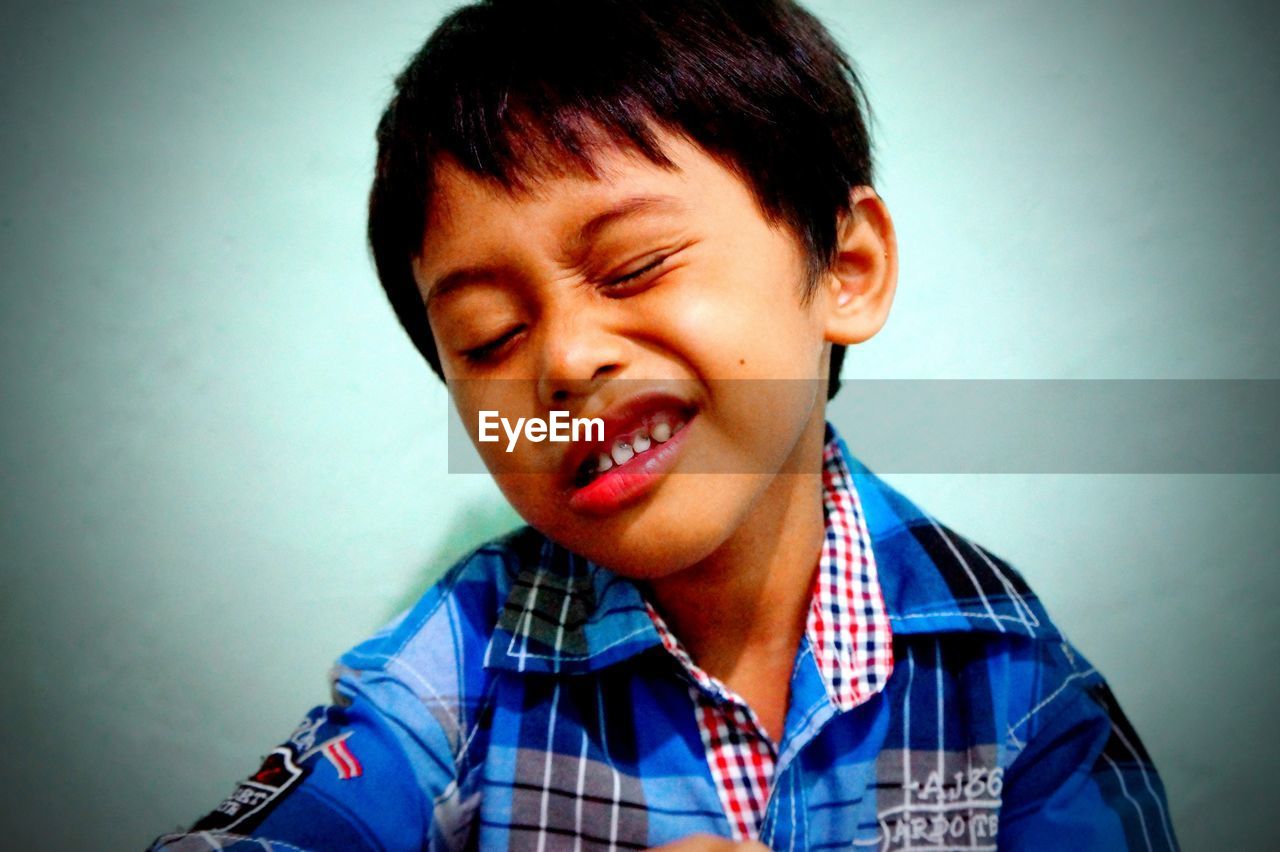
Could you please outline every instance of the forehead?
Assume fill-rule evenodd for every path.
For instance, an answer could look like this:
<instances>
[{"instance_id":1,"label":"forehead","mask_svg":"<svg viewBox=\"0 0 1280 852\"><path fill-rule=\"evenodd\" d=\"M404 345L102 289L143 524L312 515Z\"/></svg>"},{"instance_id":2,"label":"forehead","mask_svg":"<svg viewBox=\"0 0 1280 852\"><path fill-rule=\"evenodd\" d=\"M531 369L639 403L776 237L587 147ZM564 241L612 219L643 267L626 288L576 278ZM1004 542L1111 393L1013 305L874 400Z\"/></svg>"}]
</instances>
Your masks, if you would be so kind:
<instances>
[{"instance_id":1,"label":"forehead","mask_svg":"<svg viewBox=\"0 0 1280 852\"><path fill-rule=\"evenodd\" d=\"M519 186L507 187L497 180L474 174L447 156L438 164L417 268L420 285L427 284L445 265L480 263L496 252L505 251L518 244L559 256L573 251L605 229L590 225L644 217L666 217L692 220L759 213L749 189L736 174L697 145L676 134L660 133L658 139L671 166L655 163L636 150L619 145L599 145L593 152L590 171L567 164L561 170L543 169Z\"/></svg>"}]
</instances>

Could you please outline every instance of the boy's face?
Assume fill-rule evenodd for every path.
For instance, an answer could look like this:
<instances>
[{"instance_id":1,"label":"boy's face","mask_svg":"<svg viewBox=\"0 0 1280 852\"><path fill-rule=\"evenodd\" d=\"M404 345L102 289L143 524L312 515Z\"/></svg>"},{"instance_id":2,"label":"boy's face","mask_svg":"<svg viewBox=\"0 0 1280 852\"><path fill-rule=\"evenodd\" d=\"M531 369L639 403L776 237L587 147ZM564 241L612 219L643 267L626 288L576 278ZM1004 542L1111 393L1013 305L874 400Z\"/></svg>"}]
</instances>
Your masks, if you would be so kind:
<instances>
[{"instance_id":1,"label":"boy's face","mask_svg":"<svg viewBox=\"0 0 1280 852\"><path fill-rule=\"evenodd\" d=\"M448 162L440 168L421 259L415 269L452 398L480 454L513 506L527 522L575 552L633 578L656 579L692 565L711 554L743 525L778 512L779 471L817 472L822 441L829 348L826 332L830 298L824 285L807 306L801 302L806 268L799 241L790 231L766 221L744 182L699 148L670 134L659 137L677 168L670 171L622 149L605 149L595 156L600 179L573 173L543 180L527 194L513 194ZM552 409L607 420L605 444L518 441L510 454L505 432L497 443L476 442L480 410L495 410L513 425L518 417L547 419ZM592 461L608 450L612 469L592 472Z\"/></svg>"}]
</instances>

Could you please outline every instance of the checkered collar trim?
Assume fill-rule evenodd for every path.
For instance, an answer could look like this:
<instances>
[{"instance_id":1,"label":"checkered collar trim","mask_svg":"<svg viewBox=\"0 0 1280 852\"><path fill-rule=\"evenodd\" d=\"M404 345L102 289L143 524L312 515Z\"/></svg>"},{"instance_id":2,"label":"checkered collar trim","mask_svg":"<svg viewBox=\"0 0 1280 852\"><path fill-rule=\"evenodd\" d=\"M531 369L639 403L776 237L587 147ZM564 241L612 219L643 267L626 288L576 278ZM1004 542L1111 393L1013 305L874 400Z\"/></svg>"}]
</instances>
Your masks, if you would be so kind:
<instances>
[{"instance_id":1,"label":"checkered collar trim","mask_svg":"<svg viewBox=\"0 0 1280 852\"><path fill-rule=\"evenodd\" d=\"M843 711L861 704L883 688L893 668L892 629L878 577L877 564L861 502L834 429L828 425L823 460L823 502L826 536L815 580L815 587L806 632L830 698Z\"/></svg>"},{"instance_id":2,"label":"checkered collar trim","mask_svg":"<svg viewBox=\"0 0 1280 852\"><path fill-rule=\"evenodd\" d=\"M843 712L861 704L884 687L893 668L892 629L877 577L875 557L857 492L834 430L828 425L822 471L825 542L820 555L805 632L818 669L832 702ZM665 647L697 685L718 700L747 705L726 686L697 666L654 608L646 601L645 608Z\"/></svg>"}]
</instances>

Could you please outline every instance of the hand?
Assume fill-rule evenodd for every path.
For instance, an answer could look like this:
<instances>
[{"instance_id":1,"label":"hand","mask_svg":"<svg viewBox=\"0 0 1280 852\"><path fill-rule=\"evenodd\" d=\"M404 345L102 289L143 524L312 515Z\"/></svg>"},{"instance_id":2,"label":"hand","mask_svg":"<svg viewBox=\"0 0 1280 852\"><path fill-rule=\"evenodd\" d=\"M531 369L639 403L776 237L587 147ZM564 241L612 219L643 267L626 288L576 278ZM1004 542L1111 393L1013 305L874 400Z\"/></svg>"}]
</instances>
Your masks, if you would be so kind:
<instances>
[{"instance_id":1,"label":"hand","mask_svg":"<svg viewBox=\"0 0 1280 852\"><path fill-rule=\"evenodd\" d=\"M705 834L690 836L650 850L650 852L770 852L769 847L755 841L738 842L726 838Z\"/></svg>"}]
</instances>

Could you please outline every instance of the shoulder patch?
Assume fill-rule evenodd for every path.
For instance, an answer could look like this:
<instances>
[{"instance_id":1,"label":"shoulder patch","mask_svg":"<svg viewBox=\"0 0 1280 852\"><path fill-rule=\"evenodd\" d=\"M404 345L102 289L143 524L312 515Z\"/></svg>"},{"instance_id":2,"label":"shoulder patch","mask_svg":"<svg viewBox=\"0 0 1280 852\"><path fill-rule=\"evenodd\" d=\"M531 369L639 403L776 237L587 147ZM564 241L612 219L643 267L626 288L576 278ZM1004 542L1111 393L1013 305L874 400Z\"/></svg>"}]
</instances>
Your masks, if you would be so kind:
<instances>
[{"instance_id":1,"label":"shoulder patch","mask_svg":"<svg viewBox=\"0 0 1280 852\"><path fill-rule=\"evenodd\" d=\"M363 775L363 767L355 755L345 743L350 734L334 738L321 746L321 751L333 766L340 780L347 780Z\"/></svg>"},{"instance_id":2,"label":"shoulder patch","mask_svg":"<svg viewBox=\"0 0 1280 852\"><path fill-rule=\"evenodd\" d=\"M192 827L192 832L209 831L250 830L259 824L289 790L296 786L307 772L295 762L292 750L282 746L269 753L257 772L240 783L231 795Z\"/></svg>"},{"instance_id":3,"label":"shoulder patch","mask_svg":"<svg viewBox=\"0 0 1280 852\"><path fill-rule=\"evenodd\" d=\"M239 783L234 792L209 813L194 824L190 831L246 832L258 827L288 793L299 786L309 773L315 756L322 754L332 763L342 779L357 777L362 774L362 767L345 743L351 732L342 729L343 714L340 708L316 707L302 720L286 742L269 753L255 773Z\"/></svg>"}]
</instances>

